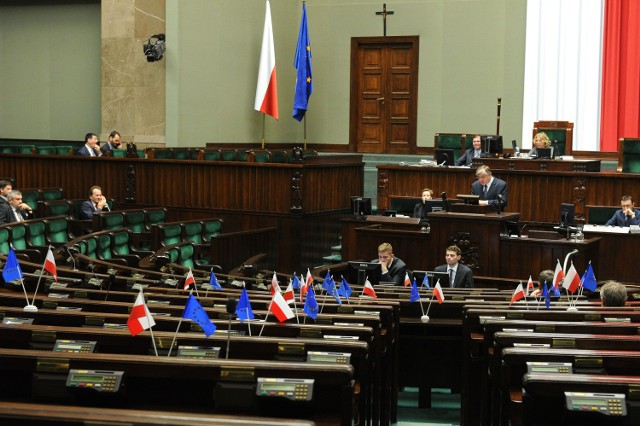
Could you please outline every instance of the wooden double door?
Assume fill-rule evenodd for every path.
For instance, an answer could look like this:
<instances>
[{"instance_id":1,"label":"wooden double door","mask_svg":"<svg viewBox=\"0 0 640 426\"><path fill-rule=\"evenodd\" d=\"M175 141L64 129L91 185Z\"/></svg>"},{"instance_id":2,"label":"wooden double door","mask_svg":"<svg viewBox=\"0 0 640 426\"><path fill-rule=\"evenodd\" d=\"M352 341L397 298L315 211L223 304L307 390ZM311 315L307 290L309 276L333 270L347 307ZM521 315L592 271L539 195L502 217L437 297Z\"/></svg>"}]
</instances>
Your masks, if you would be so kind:
<instances>
[{"instance_id":1,"label":"wooden double door","mask_svg":"<svg viewBox=\"0 0 640 426\"><path fill-rule=\"evenodd\" d=\"M416 148L419 36L401 36L399 37L352 37L351 48L350 140L350 151L364 153L414 154Z\"/></svg>"}]
</instances>

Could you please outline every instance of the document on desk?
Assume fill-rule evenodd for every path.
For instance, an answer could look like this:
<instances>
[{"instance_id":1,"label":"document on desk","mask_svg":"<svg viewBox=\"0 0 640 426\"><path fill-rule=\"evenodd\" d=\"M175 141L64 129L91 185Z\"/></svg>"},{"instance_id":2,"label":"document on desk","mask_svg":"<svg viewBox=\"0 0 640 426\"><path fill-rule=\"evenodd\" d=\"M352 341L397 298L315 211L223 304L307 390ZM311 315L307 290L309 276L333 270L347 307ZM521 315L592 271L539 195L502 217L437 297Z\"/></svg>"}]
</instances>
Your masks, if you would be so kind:
<instances>
[{"instance_id":1,"label":"document on desk","mask_svg":"<svg viewBox=\"0 0 640 426\"><path fill-rule=\"evenodd\" d=\"M630 227L609 226L603 225L597 225L585 224L583 230L585 232L595 232L606 233L627 234L630 232Z\"/></svg>"}]
</instances>

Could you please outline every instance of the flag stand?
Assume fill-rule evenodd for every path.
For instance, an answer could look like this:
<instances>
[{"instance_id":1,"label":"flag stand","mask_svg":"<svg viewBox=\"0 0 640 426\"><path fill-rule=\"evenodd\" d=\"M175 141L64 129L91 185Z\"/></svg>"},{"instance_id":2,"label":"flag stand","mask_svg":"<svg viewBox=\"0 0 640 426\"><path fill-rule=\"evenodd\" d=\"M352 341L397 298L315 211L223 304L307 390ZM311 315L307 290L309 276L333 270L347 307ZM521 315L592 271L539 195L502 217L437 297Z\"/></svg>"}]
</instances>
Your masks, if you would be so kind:
<instances>
[{"instance_id":1,"label":"flag stand","mask_svg":"<svg viewBox=\"0 0 640 426\"><path fill-rule=\"evenodd\" d=\"M422 323L427 323L430 321L430 317L428 315L430 308L434 296L433 293L430 299L426 314L423 314L420 319Z\"/></svg>"}]
</instances>

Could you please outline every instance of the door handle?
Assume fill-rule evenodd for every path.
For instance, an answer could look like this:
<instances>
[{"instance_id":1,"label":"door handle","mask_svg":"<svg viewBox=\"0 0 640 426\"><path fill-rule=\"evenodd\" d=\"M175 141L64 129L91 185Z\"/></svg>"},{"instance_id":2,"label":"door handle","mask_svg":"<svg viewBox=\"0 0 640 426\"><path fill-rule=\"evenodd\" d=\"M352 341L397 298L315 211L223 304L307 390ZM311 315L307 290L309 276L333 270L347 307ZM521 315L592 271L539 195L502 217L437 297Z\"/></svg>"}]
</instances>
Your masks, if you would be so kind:
<instances>
[{"instance_id":1,"label":"door handle","mask_svg":"<svg viewBox=\"0 0 640 426\"><path fill-rule=\"evenodd\" d=\"M384 97L380 97L375 100L381 101L383 101L386 99Z\"/></svg>"}]
</instances>

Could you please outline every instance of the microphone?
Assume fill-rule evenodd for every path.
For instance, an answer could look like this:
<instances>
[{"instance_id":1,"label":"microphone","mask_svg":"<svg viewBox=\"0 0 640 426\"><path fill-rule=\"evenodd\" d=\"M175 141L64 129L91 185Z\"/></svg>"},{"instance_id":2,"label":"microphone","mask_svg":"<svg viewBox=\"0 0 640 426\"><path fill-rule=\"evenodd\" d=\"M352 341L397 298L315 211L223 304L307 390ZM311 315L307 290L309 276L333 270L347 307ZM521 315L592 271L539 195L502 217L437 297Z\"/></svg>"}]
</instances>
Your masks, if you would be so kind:
<instances>
[{"instance_id":1,"label":"microphone","mask_svg":"<svg viewBox=\"0 0 640 426\"><path fill-rule=\"evenodd\" d=\"M579 252L579 250L575 249L574 249L566 255L563 266L563 271L566 277L567 265L570 258L571 257Z\"/></svg>"},{"instance_id":2,"label":"microphone","mask_svg":"<svg viewBox=\"0 0 640 426\"><path fill-rule=\"evenodd\" d=\"M63 248L69 256L69 258L67 258L67 262L71 261L73 265L73 269L74 271L77 270L75 260L72 253L67 245L64 245Z\"/></svg>"},{"instance_id":3,"label":"microphone","mask_svg":"<svg viewBox=\"0 0 640 426\"><path fill-rule=\"evenodd\" d=\"M231 315L234 315L237 307L238 301L236 298L229 297L226 302L226 311L228 315L228 327L227 340L226 355L226 359L230 358L229 357L230 339L231 319Z\"/></svg>"},{"instance_id":4,"label":"microphone","mask_svg":"<svg viewBox=\"0 0 640 426\"><path fill-rule=\"evenodd\" d=\"M449 211L449 204L447 198L446 192L443 191L441 194L441 198L443 202L445 210L445 211Z\"/></svg>"},{"instance_id":5,"label":"microphone","mask_svg":"<svg viewBox=\"0 0 640 426\"><path fill-rule=\"evenodd\" d=\"M111 212L111 210L107 202L105 205L105 209L106 208L108 212Z\"/></svg>"},{"instance_id":6,"label":"microphone","mask_svg":"<svg viewBox=\"0 0 640 426\"><path fill-rule=\"evenodd\" d=\"M498 210L498 214L501 214L502 210L503 203L503 199L502 194L498 194L497 197Z\"/></svg>"}]
</instances>

